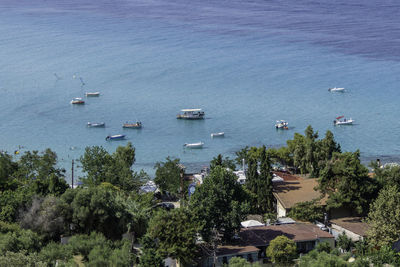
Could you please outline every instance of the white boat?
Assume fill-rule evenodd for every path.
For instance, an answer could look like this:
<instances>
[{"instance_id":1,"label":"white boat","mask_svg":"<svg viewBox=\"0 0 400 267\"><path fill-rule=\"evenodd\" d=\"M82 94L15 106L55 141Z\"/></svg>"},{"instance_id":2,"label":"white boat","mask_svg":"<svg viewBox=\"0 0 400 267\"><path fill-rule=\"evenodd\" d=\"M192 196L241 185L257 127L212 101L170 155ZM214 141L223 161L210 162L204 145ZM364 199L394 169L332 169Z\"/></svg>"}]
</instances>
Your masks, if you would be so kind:
<instances>
[{"instance_id":1,"label":"white boat","mask_svg":"<svg viewBox=\"0 0 400 267\"><path fill-rule=\"evenodd\" d=\"M96 97L100 95L100 92L86 92L85 95L87 97Z\"/></svg>"},{"instance_id":2,"label":"white boat","mask_svg":"<svg viewBox=\"0 0 400 267\"><path fill-rule=\"evenodd\" d=\"M75 98L73 99L72 99L70 103L73 104L81 104L79 105L85 104L85 101L81 99L83 98Z\"/></svg>"},{"instance_id":3,"label":"white boat","mask_svg":"<svg viewBox=\"0 0 400 267\"><path fill-rule=\"evenodd\" d=\"M279 120L281 121L276 121L275 127L277 128L275 129L283 129L287 130L288 128L288 122L287 122L283 120Z\"/></svg>"},{"instance_id":4,"label":"white boat","mask_svg":"<svg viewBox=\"0 0 400 267\"><path fill-rule=\"evenodd\" d=\"M339 88L335 87L333 88L329 88L328 91L335 92L344 92L345 88Z\"/></svg>"},{"instance_id":5,"label":"white boat","mask_svg":"<svg viewBox=\"0 0 400 267\"><path fill-rule=\"evenodd\" d=\"M204 144L203 142L199 142L197 143L188 143L184 144L184 147L189 148L194 148L192 149L198 148L202 148Z\"/></svg>"},{"instance_id":6,"label":"white boat","mask_svg":"<svg viewBox=\"0 0 400 267\"><path fill-rule=\"evenodd\" d=\"M106 137L107 142L109 140L121 140L125 138L125 135L121 134L117 134L119 135L110 135Z\"/></svg>"},{"instance_id":7,"label":"white boat","mask_svg":"<svg viewBox=\"0 0 400 267\"><path fill-rule=\"evenodd\" d=\"M343 117L345 116L341 116L337 117L334 121L334 125L352 125L354 121L354 120L350 118L351 119L347 119Z\"/></svg>"},{"instance_id":8,"label":"white boat","mask_svg":"<svg viewBox=\"0 0 400 267\"><path fill-rule=\"evenodd\" d=\"M88 122L87 125L87 127L105 127L105 123L103 122L96 123Z\"/></svg>"},{"instance_id":9,"label":"white boat","mask_svg":"<svg viewBox=\"0 0 400 267\"><path fill-rule=\"evenodd\" d=\"M177 115L177 119L181 119L194 120L204 119L204 117L205 113L200 109L182 109L180 114Z\"/></svg>"},{"instance_id":10,"label":"white boat","mask_svg":"<svg viewBox=\"0 0 400 267\"><path fill-rule=\"evenodd\" d=\"M223 137L224 136L224 132L220 132L216 133L211 133L211 137L213 138L214 137Z\"/></svg>"}]
</instances>

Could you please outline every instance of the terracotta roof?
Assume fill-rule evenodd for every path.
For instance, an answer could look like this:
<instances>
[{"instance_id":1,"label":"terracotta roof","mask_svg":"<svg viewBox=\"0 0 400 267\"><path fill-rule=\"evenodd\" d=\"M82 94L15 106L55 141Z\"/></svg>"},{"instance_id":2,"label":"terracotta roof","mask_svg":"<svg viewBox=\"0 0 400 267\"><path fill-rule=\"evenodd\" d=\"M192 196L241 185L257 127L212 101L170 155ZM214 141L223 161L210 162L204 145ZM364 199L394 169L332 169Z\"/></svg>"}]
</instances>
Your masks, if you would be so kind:
<instances>
[{"instance_id":1,"label":"terracotta roof","mask_svg":"<svg viewBox=\"0 0 400 267\"><path fill-rule=\"evenodd\" d=\"M216 254L217 256L226 255L232 255L243 254L253 252L259 252L257 251L261 250L254 246L230 246L226 245L228 246L218 246L218 248Z\"/></svg>"},{"instance_id":2,"label":"terracotta roof","mask_svg":"<svg viewBox=\"0 0 400 267\"><path fill-rule=\"evenodd\" d=\"M293 207L296 204L302 202L311 201L317 199L321 197L321 193L313 189L318 185L317 179L304 179L298 176L296 180L288 180L284 182L274 184L274 195L277 200L282 204L284 208L288 209ZM327 197L321 200L321 204L325 205Z\"/></svg>"},{"instance_id":3,"label":"terracotta roof","mask_svg":"<svg viewBox=\"0 0 400 267\"><path fill-rule=\"evenodd\" d=\"M330 220L331 223L339 226L345 229L361 236L366 236L366 231L367 231L369 227L367 223L363 222L361 217L344 217L346 218L334 219Z\"/></svg>"},{"instance_id":4,"label":"terracotta roof","mask_svg":"<svg viewBox=\"0 0 400 267\"><path fill-rule=\"evenodd\" d=\"M290 239L296 242L307 241L315 240L319 238L334 238L330 233L323 231L318 227L312 224L297 223L297 224L274 225L268 226L264 226L248 228L243 228L239 233L241 245L244 246L265 246L269 244L271 240L275 239L277 236L284 235Z\"/></svg>"}]
</instances>

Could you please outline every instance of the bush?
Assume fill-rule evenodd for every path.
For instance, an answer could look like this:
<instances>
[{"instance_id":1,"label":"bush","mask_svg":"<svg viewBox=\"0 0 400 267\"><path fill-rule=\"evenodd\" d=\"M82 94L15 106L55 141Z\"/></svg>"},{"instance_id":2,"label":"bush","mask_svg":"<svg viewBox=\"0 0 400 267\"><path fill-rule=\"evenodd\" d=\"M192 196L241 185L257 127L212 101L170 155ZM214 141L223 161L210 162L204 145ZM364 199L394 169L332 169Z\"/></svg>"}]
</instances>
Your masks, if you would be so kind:
<instances>
[{"instance_id":1,"label":"bush","mask_svg":"<svg viewBox=\"0 0 400 267\"><path fill-rule=\"evenodd\" d=\"M318 243L315 248L317 252L323 252L323 251L327 253L330 253L331 251L331 247L329 243L327 242L321 242L323 243Z\"/></svg>"},{"instance_id":2,"label":"bush","mask_svg":"<svg viewBox=\"0 0 400 267\"><path fill-rule=\"evenodd\" d=\"M300 258L299 267L313 267L330 266L341 267L345 267L347 266L347 262L341 258L335 255L326 253L325 251L319 253L317 250L312 251L306 255Z\"/></svg>"},{"instance_id":3,"label":"bush","mask_svg":"<svg viewBox=\"0 0 400 267\"><path fill-rule=\"evenodd\" d=\"M272 240L269 245L266 252L268 257L270 258L272 262L277 263L290 263L297 257L296 246L295 242L285 236L281 235Z\"/></svg>"}]
</instances>

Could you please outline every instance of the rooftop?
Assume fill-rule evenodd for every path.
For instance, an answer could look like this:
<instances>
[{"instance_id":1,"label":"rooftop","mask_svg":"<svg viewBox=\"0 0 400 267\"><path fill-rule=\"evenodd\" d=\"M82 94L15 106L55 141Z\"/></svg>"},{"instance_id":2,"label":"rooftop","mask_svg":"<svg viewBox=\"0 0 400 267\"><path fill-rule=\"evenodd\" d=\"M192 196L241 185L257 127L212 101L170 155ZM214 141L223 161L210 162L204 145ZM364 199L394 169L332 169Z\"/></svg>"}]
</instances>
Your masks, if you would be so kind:
<instances>
[{"instance_id":1,"label":"rooftop","mask_svg":"<svg viewBox=\"0 0 400 267\"><path fill-rule=\"evenodd\" d=\"M280 182L274 183L274 195L277 200L282 204L284 208L288 209L292 208L296 204L302 202L311 201L315 199L319 199L322 195L319 191L313 190L318 184L317 179L305 179L297 176L285 174L282 176L278 175L283 178L285 182ZM321 204L326 204L326 198L321 199Z\"/></svg>"},{"instance_id":2,"label":"rooftop","mask_svg":"<svg viewBox=\"0 0 400 267\"><path fill-rule=\"evenodd\" d=\"M369 227L367 223L363 222L361 217L344 217L346 218L334 219L330 220L331 223L339 226L345 229L361 236L366 236L366 231L367 231Z\"/></svg>"},{"instance_id":3,"label":"rooftop","mask_svg":"<svg viewBox=\"0 0 400 267\"><path fill-rule=\"evenodd\" d=\"M218 246L218 248L216 254L217 256L224 255L234 255L247 253L254 252L259 252L257 251L261 250L254 246L231 246L225 245L227 246Z\"/></svg>"},{"instance_id":4,"label":"rooftop","mask_svg":"<svg viewBox=\"0 0 400 267\"><path fill-rule=\"evenodd\" d=\"M278 236L283 235L296 242L306 241L310 241L315 240L319 238L334 238L330 233L323 231L318 227L312 224L298 223L293 224L275 225L246 228L241 229L239 234L240 238L240 246L266 246L274 239Z\"/></svg>"}]
</instances>

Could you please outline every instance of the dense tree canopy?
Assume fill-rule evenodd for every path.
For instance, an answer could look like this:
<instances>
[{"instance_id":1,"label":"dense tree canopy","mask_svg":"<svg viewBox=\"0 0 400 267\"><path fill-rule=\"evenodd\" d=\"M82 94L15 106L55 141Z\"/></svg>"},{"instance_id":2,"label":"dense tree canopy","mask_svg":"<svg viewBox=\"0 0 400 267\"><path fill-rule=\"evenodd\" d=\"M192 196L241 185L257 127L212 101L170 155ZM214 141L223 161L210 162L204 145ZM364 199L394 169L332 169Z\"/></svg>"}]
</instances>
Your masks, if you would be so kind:
<instances>
[{"instance_id":1,"label":"dense tree canopy","mask_svg":"<svg viewBox=\"0 0 400 267\"><path fill-rule=\"evenodd\" d=\"M193 212L194 220L200 224L200 233L205 241L210 241L212 238L212 233L214 228L223 236L223 240L230 240L240 228L240 224L245 217L249 207L247 203L247 196L241 185L237 183L235 174L217 165L211 172L209 176L205 179L203 184L197 188L190 200L189 207Z\"/></svg>"},{"instance_id":2,"label":"dense tree canopy","mask_svg":"<svg viewBox=\"0 0 400 267\"><path fill-rule=\"evenodd\" d=\"M178 260L182 263L192 263L195 258L195 254L197 249L196 244L196 240L197 226L192 217L189 211L183 208L168 211L160 210L153 216L149 223L148 234L153 240L157 240L157 249L159 254L165 257L171 257Z\"/></svg>"},{"instance_id":3,"label":"dense tree canopy","mask_svg":"<svg viewBox=\"0 0 400 267\"><path fill-rule=\"evenodd\" d=\"M359 151L356 152L334 153L332 159L327 163L325 168L321 172L320 178L318 180L318 188L323 194L327 194L329 197L327 203L328 208L349 207L355 210L359 214L365 214L368 210L370 201L375 198L376 190L376 182L369 177L367 168L361 164Z\"/></svg>"},{"instance_id":4,"label":"dense tree canopy","mask_svg":"<svg viewBox=\"0 0 400 267\"><path fill-rule=\"evenodd\" d=\"M377 199L372 203L370 211L368 215L367 222L369 225L368 236L371 241L371 243L379 246L390 245L394 242L400 239L400 194L399 187L393 186L381 190Z\"/></svg>"},{"instance_id":5,"label":"dense tree canopy","mask_svg":"<svg viewBox=\"0 0 400 267\"><path fill-rule=\"evenodd\" d=\"M182 170L180 166L180 159L174 159L167 157L165 162L157 162L155 166L156 170L154 181L163 193L168 192L177 196L180 192L181 180L181 174Z\"/></svg>"},{"instance_id":6,"label":"dense tree canopy","mask_svg":"<svg viewBox=\"0 0 400 267\"><path fill-rule=\"evenodd\" d=\"M268 256L273 263L277 263L288 264L292 262L297 256L297 250L295 242L287 237L283 235L281 235L272 240L269 245L266 251L267 256Z\"/></svg>"}]
</instances>

